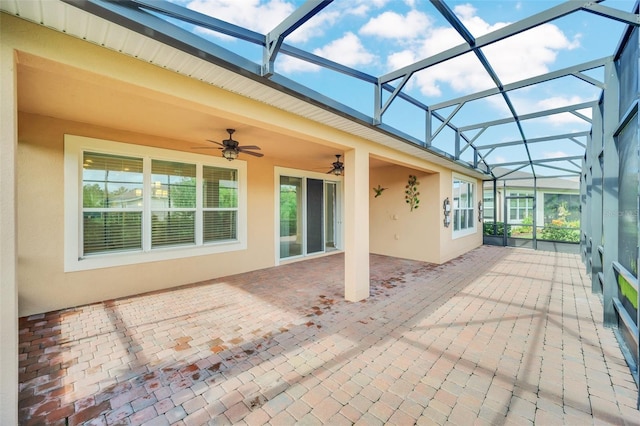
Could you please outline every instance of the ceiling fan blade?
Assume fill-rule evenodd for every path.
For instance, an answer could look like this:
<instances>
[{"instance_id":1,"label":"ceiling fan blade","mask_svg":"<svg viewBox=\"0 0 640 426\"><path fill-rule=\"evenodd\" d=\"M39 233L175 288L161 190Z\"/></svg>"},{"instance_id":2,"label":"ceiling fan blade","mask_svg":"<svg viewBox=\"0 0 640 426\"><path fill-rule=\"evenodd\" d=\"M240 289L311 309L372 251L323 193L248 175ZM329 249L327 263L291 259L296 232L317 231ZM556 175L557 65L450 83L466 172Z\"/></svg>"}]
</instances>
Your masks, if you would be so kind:
<instances>
[{"instance_id":1,"label":"ceiling fan blade","mask_svg":"<svg viewBox=\"0 0 640 426\"><path fill-rule=\"evenodd\" d=\"M215 147L203 147L199 146L201 147L191 147L191 149L221 149L223 148Z\"/></svg>"},{"instance_id":2,"label":"ceiling fan blade","mask_svg":"<svg viewBox=\"0 0 640 426\"><path fill-rule=\"evenodd\" d=\"M261 153L258 153L250 151L240 150L239 152L241 153L250 155L258 157L262 157L265 155Z\"/></svg>"},{"instance_id":3,"label":"ceiling fan blade","mask_svg":"<svg viewBox=\"0 0 640 426\"><path fill-rule=\"evenodd\" d=\"M224 144L221 143L213 140L208 140L206 141L211 142L219 145L224 147Z\"/></svg>"},{"instance_id":4,"label":"ceiling fan blade","mask_svg":"<svg viewBox=\"0 0 640 426\"><path fill-rule=\"evenodd\" d=\"M245 146L239 146L236 148L241 149L246 149L257 150L261 150L261 148L257 146L253 145L249 145Z\"/></svg>"}]
</instances>

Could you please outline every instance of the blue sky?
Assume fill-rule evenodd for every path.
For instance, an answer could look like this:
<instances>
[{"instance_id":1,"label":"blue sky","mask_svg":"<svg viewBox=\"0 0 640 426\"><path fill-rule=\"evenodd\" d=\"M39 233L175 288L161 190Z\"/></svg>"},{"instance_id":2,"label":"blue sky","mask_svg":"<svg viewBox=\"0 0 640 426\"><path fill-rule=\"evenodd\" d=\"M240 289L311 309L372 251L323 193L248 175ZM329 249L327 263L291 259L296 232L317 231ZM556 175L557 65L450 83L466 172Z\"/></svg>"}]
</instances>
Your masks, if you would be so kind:
<instances>
[{"instance_id":1,"label":"blue sky","mask_svg":"<svg viewBox=\"0 0 640 426\"><path fill-rule=\"evenodd\" d=\"M462 43L462 39L427 0L336 0L287 38L286 43L378 77ZM613 54L625 26L612 20L581 11L481 49L504 84L513 82ZM404 91L428 105L491 88L493 84L473 54L469 54L414 74ZM276 62L276 72L369 115L373 114L373 89L370 85L280 54ZM172 0L189 8L264 34L268 32L304 2L279 0ZM450 1L446 3L476 38L561 3L557 1L536 0L516 1ZM596 99L600 90L576 78L568 77L532 88L511 92L510 96L519 115ZM501 96L468 103L457 113L453 122L459 126L508 117L509 112ZM523 124L528 139L552 134L588 130L590 124L571 114L563 114L549 118L532 120ZM424 118L422 112L396 101L383 118L384 122L420 139L424 136ZM205 30L193 28L201 35L222 46L257 62L261 61L262 51L259 47ZM559 145L552 143L531 145L533 158L549 158L581 154L581 147L572 143ZM514 140L520 137L514 124L488 129L476 142L480 145ZM521 158L523 148L500 148L487 157L493 162L510 161ZM603 5L630 12L635 2L627 0L606 0ZM444 131L433 143L450 152L452 135ZM589 74L601 80L602 73L600 69Z\"/></svg>"}]
</instances>

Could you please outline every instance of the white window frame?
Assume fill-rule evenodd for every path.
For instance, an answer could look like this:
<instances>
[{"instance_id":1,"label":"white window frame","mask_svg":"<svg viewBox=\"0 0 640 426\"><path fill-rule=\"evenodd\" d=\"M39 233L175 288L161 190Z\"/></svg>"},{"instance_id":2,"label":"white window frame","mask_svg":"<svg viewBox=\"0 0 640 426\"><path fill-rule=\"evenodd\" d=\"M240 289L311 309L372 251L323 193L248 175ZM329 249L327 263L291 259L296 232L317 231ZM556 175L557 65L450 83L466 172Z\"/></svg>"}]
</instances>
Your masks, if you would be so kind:
<instances>
[{"instance_id":1,"label":"white window frame","mask_svg":"<svg viewBox=\"0 0 640 426\"><path fill-rule=\"evenodd\" d=\"M323 180L325 184L330 181L337 185L336 199L336 227L335 231L336 237L335 245L337 250L342 250L343 244L342 224L343 222L342 197L343 177L321 173L297 169L281 167L276 166L274 169L274 199L275 213L274 217L275 263L277 265L284 264L288 262L311 256L321 255L324 251L318 253L304 254L283 259L280 258L280 180L282 176L301 178L304 186L306 186L306 178L312 179ZM307 217L306 204L306 188L303 192L302 205L302 225L306 230L307 222ZM303 247L306 247L306 231L303 236Z\"/></svg>"},{"instance_id":2,"label":"white window frame","mask_svg":"<svg viewBox=\"0 0 640 426\"><path fill-rule=\"evenodd\" d=\"M496 206L496 201L493 196L493 190L485 191L483 188L483 196L482 203L483 213L482 218L483 222L486 221L493 221L496 213L495 204ZM492 216L488 217L487 211L492 210Z\"/></svg>"},{"instance_id":3,"label":"white window frame","mask_svg":"<svg viewBox=\"0 0 640 426\"><path fill-rule=\"evenodd\" d=\"M455 202L452 203L451 215L452 219L451 225L452 233L452 239L456 239L477 233L477 210L478 188L479 186L476 180L462 175L458 175L454 173L452 176L451 186L452 190L452 201L453 199L453 191L454 183L457 181L473 185L473 199L471 203L471 207L464 209L472 212L473 216L472 220L473 226L465 229L455 230L455 226L454 222L455 218ZM463 210L458 208L457 210Z\"/></svg>"},{"instance_id":4,"label":"white window frame","mask_svg":"<svg viewBox=\"0 0 640 426\"><path fill-rule=\"evenodd\" d=\"M532 197L530 198L521 198L509 199L509 204L508 202L507 209L508 217L507 222L511 224L521 224L527 216L523 217L520 217L520 211L523 210L526 212L529 212L532 218L535 213L533 207L534 201L533 196L533 192L528 191L524 190L509 191L507 197ZM511 219L511 214L512 210L516 210L517 219ZM516 206L512 208L511 204L512 200L516 202ZM520 205L524 202L524 206Z\"/></svg>"},{"instance_id":5,"label":"white window frame","mask_svg":"<svg viewBox=\"0 0 640 426\"><path fill-rule=\"evenodd\" d=\"M72 135L64 135L64 272L79 271L183 258L242 250L247 249L247 183L246 162L237 159L230 164L226 159L217 156L196 154ZM150 168L151 160L164 160L196 164L197 178L196 195L198 199L196 217L196 245L163 247L150 249L150 203L145 203L143 211L143 246L142 250L97 254L82 256L83 237L82 232L83 217L82 198L83 171L82 164L84 151L143 158L145 170L145 188L149 188ZM202 242L202 168L208 166L236 169L238 174L237 238L235 240L206 243Z\"/></svg>"}]
</instances>

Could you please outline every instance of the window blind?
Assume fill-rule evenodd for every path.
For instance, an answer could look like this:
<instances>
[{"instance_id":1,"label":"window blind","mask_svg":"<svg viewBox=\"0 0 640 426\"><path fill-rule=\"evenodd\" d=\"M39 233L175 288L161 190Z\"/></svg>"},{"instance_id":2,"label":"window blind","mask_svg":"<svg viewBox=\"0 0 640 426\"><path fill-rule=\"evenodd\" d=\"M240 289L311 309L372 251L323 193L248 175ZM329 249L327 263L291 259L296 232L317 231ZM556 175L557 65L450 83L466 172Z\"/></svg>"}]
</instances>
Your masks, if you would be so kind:
<instances>
[{"instance_id":1,"label":"window blind","mask_svg":"<svg viewBox=\"0 0 640 426\"><path fill-rule=\"evenodd\" d=\"M152 214L151 234L152 242L152 248L165 246L191 244L195 244L195 212L189 211L154 211Z\"/></svg>"},{"instance_id":2,"label":"window blind","mask_svg":"<svg viewBox=\"0 0 640 426\"><path fill-rule=\"evenodd\" d=\"M151 192L152 201L151 248L172 245L195 244L196 173L196 164L191 164L158 160L152 160L152 168L151 177L152 185Z\"/></svg>"},{"instance_id":3,"label":"window blind","mask_svg":"<svg viewBox=\"0 0 640 426\"><path fill-rule=\"evenodd\" d=\"M142 249L142 235L141 230L142 212L84 212L83 218L84 236L83 252L86 254L125 250L138 249Z\"/></svg>"},{"instance_id":4,"label":"window blind","mask_svg":"<svg viewBox=\"0 0 640 426\"><path fill-rule=\"evenodd\" d=\"M143 162L141 158L119 156L100 153L85 152L83 156L83 254L89 254L142 248L143 168Z\"/></svg>"},{"instance_id":5,"label":"window blind","mask_svg":"<svg viewBox=\"0 0 640 426\"><path fill-rule=\"evenodd\" d=\"M211 242L227 240L232 240L237 238L237 211L205 211L203 219L203 236L204 242Z\"/></svg>"},{"instance_id":6,"label":"window blind","mask_svg":"<svg viewBox=\"0 0 640 426\"><path fill-rule=\"evenodd\" d=\"M203 184L204 208L237 208L238 204L238 190L237 171L232 169L224 169L222 168L203 166Z\"/></svg>"},{"instance_id":7,"label":"window blind","mask_svg":"<svg viewBox=\"0 0 640 426\"><path fill-rule=\"evenodd\" d=\"M82 254L86 255L120 251L138 251L157 248L234 240L238 239L238 173L237 169L208 166L182 162L151 159L147 167L141 158L90 152L84 152L83 159L82 226ZM197 198L197 184L202 186L202 198ZM198 183L197 167L201 167L202 178ZM201 229L202 240L196 238L196 229ZM197 227L196 218L201 218L201 222Z\"/></svg>"},{"instance_id":8,"label":"window blind","mask_svg":"<svg viewBox=\"0 0 640 426\"><path fill-rule=\"evenodd\" d=\"M237 239L237 223L238 189L237 170L203 166L203 242L212 242Z\"/></svg>"},{"instance_id":9,"label":"window blind","mask_svg":"<svg viewBox=\"0 0 640 426\"><path fill-rule=\"evenodd\" d=\"M152 204L154 207L169 208L196 208L196 168L195 164L189 164L156 160L152 160L152 197L154 201Z\"/></svg>"}]
</instances>

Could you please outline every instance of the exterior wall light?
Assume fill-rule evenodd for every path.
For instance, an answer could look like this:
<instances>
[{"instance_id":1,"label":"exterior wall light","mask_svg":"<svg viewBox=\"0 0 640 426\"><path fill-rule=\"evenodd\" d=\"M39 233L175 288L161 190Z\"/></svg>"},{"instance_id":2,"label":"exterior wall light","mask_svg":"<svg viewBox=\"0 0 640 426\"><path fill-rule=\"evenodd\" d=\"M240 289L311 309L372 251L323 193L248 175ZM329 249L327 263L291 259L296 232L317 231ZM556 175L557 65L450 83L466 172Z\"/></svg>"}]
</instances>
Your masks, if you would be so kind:
<instances>
[{"instance_id":1,"label":"exterior wall light","mask_svg":"<svg viewBox=\"0 0 640 426\"><path fill-rule=\"evenodd\" d=\"M443 206L444 218L443 222L445 227L449 227L451 220L450 216L451 210L451 206L449 198L447 197L443 202Z\"/></svg>"},{"instance_id":2,"label":"exterior wall light","mask_svg":"<svg viewBox=\"0 0 640 426\"><path fill-rule=\"evenodd\" d=\"M483 218L483 210L482 201L479 201L478 204L478 221L481 222L482 222Z\"/></svg>"}]
</instances>

